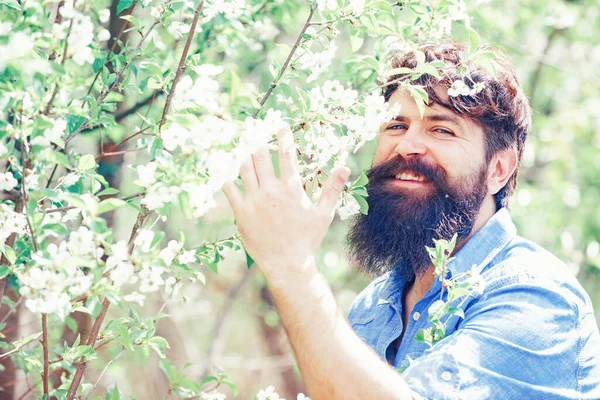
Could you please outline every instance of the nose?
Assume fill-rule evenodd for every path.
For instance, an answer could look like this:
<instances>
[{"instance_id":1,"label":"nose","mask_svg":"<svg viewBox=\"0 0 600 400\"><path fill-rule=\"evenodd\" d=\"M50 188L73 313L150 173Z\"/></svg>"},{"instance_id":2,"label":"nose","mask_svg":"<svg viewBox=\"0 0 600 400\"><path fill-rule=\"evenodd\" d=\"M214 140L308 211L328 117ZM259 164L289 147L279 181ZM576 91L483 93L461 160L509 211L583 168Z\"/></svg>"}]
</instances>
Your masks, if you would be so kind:
<instances>
[{"instance_id":1,"label":"nose","mask_svg":"<svg viewBox=\"0 0 600 400\"><path fill-rule=\"evenodd\" d=\"M405 158L409 158L411 156L421 156L425 154L427 150L425 142L424 137L419 128L413 124L404 134L399 136L399 140L394 150L395 152Z\"/></svg>"}]
</instances>

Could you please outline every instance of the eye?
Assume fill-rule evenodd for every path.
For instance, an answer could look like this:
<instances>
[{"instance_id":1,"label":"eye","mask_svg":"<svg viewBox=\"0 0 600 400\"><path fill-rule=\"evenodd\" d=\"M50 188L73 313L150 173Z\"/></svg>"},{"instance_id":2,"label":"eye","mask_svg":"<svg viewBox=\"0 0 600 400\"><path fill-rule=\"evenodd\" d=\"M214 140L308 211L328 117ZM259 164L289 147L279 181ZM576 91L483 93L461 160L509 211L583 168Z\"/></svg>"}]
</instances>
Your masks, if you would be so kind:
<instances>
[{"instance_id":1,"label":"eye","mask_svg":"<svg viewBox=\"0 0 600 400\"><path fill-rule=\"evenodd\" d=\"M397 130L408 129L408 127L404 124L392 124L385 129L388 130Z\"/></svg>"},{"instance_id":2,"label":"eye","mask_svg":"<svg viewBox=\"0 0 600 400\"><path fill-rule=\"evenodd\" d=\"M434 131L444 135L447 135L454 136L454 133L451 131L447 129L443 128L435 128Z\"/></svg>"}]
</instances>

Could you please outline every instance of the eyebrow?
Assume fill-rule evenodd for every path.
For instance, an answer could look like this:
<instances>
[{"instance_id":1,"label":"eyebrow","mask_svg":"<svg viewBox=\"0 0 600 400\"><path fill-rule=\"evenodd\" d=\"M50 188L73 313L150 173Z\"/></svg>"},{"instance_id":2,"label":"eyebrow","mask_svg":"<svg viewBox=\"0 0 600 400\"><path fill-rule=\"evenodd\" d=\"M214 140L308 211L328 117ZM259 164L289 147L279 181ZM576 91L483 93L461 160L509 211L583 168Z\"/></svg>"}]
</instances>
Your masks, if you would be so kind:
<instances>
[{"instance_id":1,"label":"eyebrow","mask_svg":"<svg viewBox=\"0 0 600 400\"><path fill-rule=\"evenodd\" d=\"M426 121L444 122L449 122L453 123L458 126L463 126L459 118L455 116L451 115L443 114L435 114L433 115L429 115L422 118ZM408 120L405 116L399 115L391 119L400 122L404 122Z\"/></svg>"}]
</instances>

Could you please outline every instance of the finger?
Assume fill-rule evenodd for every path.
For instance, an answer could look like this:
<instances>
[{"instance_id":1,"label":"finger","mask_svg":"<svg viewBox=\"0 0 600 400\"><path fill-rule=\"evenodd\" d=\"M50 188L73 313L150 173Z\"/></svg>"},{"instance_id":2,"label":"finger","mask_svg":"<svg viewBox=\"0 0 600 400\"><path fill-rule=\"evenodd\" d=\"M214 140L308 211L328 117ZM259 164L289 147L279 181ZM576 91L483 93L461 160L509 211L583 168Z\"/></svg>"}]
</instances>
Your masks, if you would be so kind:
<instances>
[{"instance_id":1,"label":"finger","mask_svg":"<svg viewBox=\"0 0 600 400\"><path fill-rule=\"evenodd\" d=\"M335 170L328 178L324 185L322 193L317 203L317 207L323 210L327 214L333 214L336 205L346 182L350 174L350 170L347 168L341 168Z\"/></svg>"},{"instance_id":2,"label":"finger","mask_svg":"<svg viewBox=\"0 0 600 400\"><path fill-rule=\"evenodd\" d=\"M267 146L262 146L259 150L252 155L255 170L258 181L259 187L267 185L272 182L276 179L273 165L268 148Z\"/></svg>"},{"instance_id":3,"label":"finger","mask_svg":"<svg viewBox=\"0 0 600 400\"><path fill-rule=\"evenodd\" d=\"M294 138L289 126L280 130L277 135L278 142L279 156L280 176L283 181L299 180L298 169L299 171L296 146L294 142Z\"/></svg>"},{"instance_id":4,"label":"finger","mask_svg":"<svg viewBox=\"0 0 600 400\"><path fill-rule=\"evenodd\" d=\"M258 189L258 185L259 186L253 161L251 157L248 157L245 162L243 162L240 168L240 174L244 187L245 193L250 193Z\"/></svg>"},{"instance_id":5,"label":"finger","mask_svg":"<svg viewBox=\"0 0 600 400\"><path fill-rule=\"evenodd\" d=\"M244 198L242 193L239 189L234 182L226 182L223 187L223 191L236 217L239 212L240 208Z\"/></svg>"}]
</instances>

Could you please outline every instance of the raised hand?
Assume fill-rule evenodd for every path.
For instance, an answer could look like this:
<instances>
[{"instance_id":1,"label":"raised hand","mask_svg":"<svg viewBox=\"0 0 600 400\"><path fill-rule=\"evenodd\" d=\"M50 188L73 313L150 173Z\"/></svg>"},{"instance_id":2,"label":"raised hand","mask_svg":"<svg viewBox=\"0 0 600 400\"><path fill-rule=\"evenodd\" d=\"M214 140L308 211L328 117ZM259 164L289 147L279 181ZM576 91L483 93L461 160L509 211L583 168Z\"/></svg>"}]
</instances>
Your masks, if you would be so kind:
<instances>
[{"instance_id":1,"label":"raised hand","mask_svg":"<svg viewBox=\"0 0 600 400\"><path fill-rule=\"evenodd\" d=\"M223 190L233 210L242 242L246 250L265 274L276 273L277 270L302 269L315 254L333 219L336 205L350 172L347 168L341 168L334 171L325 183L321 196L315 205L304 191L299 174L298 162L292 134L289 127L278 132L280 179L276 177L267 146L260 149L242 164L240 173L245 191L245 196L233 181L225 185Z\"/></svg>"}]
</instances>

